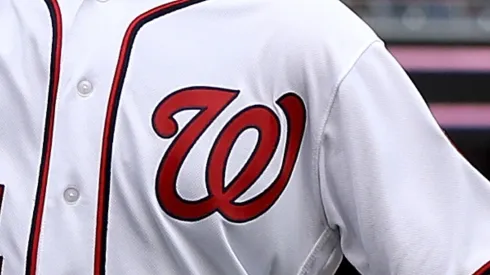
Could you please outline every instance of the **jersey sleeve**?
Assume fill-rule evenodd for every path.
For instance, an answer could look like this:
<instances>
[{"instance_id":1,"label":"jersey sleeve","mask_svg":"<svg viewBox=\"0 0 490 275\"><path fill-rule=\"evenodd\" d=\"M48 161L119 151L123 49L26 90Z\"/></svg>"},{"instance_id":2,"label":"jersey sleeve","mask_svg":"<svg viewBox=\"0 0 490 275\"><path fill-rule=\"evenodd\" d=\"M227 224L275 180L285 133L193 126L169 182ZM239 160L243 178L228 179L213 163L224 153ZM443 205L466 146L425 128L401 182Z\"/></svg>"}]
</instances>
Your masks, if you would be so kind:
<instances>
[{"instance_id":1,"label":"jersey sleeve","mask_svg":"<svg viewBox=\"0 0 490 275\"><path fill-rule=\"evenodd\" d=\"M322 198L330 227L340 234L342 252L362 274L418 274L445 274L449 275L486 274L485 265L490 259L490 183L476 171L452 145L436 122L418 91L401 67L385 48L383 42L376 42L366 50L339 85L335 99L324 127L319 153L319 175L322 191Z\"/></svg>"}]
</instances>

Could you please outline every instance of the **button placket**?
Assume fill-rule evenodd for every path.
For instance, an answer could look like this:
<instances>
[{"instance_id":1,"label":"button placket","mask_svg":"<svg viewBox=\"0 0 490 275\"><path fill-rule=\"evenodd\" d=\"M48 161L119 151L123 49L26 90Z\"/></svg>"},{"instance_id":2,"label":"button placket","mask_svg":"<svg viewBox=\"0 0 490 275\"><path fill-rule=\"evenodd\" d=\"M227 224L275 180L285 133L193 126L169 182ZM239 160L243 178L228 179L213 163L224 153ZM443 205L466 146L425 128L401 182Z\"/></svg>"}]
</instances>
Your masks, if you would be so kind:
<instances>
[{"instance_id":1,"label":"button placket","mask_svg":"<svg viewBox=\"0 0 490 275\"><path fill-rule=\"evenodd\" d=\"M70 204L74 204L75 203L79 200L80 196L80 192L77 188L73 187L69 187L67 188L66 188L63 194L64 199L66 203Z\"/></svg>"},{"instance_id":2,"label":"button placket","mask_svg":"<svg viewBox=\"0 0 490 275\"><path fill-rule=\"evenodd\" d=\"M93 84L89 81L85 79L79 82L77 86L78 94L83 97L87 97L91 95L93 91Z\"/></svg>"}]
</instances>

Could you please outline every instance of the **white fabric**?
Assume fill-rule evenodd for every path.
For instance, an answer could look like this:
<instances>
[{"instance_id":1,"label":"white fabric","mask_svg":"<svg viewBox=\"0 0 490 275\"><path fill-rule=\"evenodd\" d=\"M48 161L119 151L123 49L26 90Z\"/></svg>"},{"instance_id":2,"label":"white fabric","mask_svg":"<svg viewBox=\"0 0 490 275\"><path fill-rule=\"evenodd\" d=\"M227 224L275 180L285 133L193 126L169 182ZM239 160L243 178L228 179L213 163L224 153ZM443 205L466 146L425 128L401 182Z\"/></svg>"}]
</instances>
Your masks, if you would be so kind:
<instances>
[{"instance_id":1,"label":"white fabric","mask_svg":"<svg viewBox=\"0 0 490 275\"><path fill-rule=\"evenodd\" d=\"M143 25L135 37L121 92L111 148L109 204L105 271L109 275L309 275L334 274L342 258L342 251L364 274L467 274L479 268L490 256L485 244L489 241L488 185L447 142L403 72L388 55L378 37L341 2L320 0L209 0L161 16ZM62 22L61 62L54 117L53 138L35 269L37 275L101 275L94 268L99 186L105 124L111 90L124 36L136 18L167 2L160 0L118 0L100 1L78 0L1 0L0 5L0 181L5 187L0 217L0 254L3 258L3 275L34 274L26 273L28 245L39 180L47 112L53 40L52 21L46 3L59 4ZM186 157L177 178L177 193L183 199L197 201L210 195L206 183L208 158L221 131L238 113L253 109L263 111L251 117L253 122L264 123L266 130L279 132L278 144L270 162L252 186L231 202L246 203L267 191L281 167L291 120L276 102L290 92L302 100L306 109L306 124L297 161L287 185L275 203L262 214L247 221L237 222L216 211L208 216L189 221L178 217L164 209L156 191L159 167L177 137L167 137L156 130L170 130L171 124L155 127L153 120L162 100L174 98L179 90L198 86L239 91L235 98L209 126ZM260 138L269 143L273 138L248 128L237 138L224 169L211 169L216 177L222 175L227 186L246 164ZM194 121L200 110L192 109L179 111L174 117L180 134ZM170 178L170 170L159 178ZM177 102L193 101L191 96Z\"/></svg>"},{"instance_id":2,"label":"white fabric","mask_svg":"<svg viewBox=\"0 0 490 275\"><path fill-rule=\"evenodd\" d=\"M358 61L340 85L325 127L319 165L323 199L330 226L339 229L344 253L363 274L471 274L488 261L490 253L490 219L490 185L460 154L452 145L440 129L414 86L401 68L380 42L371 46Z\"/></svg>"}]
</instances>

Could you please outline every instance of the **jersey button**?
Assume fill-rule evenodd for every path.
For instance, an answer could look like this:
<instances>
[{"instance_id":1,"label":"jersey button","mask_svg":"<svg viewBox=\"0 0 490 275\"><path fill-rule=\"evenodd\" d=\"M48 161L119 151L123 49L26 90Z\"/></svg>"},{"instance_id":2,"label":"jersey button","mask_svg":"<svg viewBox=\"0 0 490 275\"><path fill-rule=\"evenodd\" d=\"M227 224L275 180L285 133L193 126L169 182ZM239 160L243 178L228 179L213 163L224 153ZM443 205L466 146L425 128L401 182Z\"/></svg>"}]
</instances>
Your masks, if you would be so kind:
<instances>
[{"instance_id":1,"label":"jersey button","mask_svg":"<svg viewBox=\"0 0 490 275\"><path fill-rule=\"evenodd\" d=\"M93 91L93 86L91 82L87 80L83 80L79 82L77 86L79 96L86 97L90 95Z\"/></svg>"},{"instance_id":2,"label":"jersey button","mask_svg":"<svg viewBox=\"0 0 490 275\"><path fill-rule=\"evenodd\" d=\"M80 193L79 190L73 187L68 187L70 188L65 189L64 194L64 200L68 203L72 204L78 201L80 197Z\"/></svg>"}]
</instances>

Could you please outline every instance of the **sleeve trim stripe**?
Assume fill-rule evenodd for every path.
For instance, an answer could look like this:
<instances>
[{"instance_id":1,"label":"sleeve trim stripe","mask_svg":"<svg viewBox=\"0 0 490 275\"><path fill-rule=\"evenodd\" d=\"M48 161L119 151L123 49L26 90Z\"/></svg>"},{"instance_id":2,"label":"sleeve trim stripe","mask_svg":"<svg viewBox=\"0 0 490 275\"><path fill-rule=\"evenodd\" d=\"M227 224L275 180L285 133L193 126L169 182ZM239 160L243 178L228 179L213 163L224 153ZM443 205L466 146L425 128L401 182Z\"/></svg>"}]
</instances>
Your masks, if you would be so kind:
<instances>
[{"instance_id":1,"label":"sleeve trim stripe","mask_svg":"<svg viewBox=\"0 0 490 275\"><path fill-rule=\"evenodd\" d=\"M490 261L488 262L475 272L473 275L490 275Z\"/></svg>"}]
</instances>

